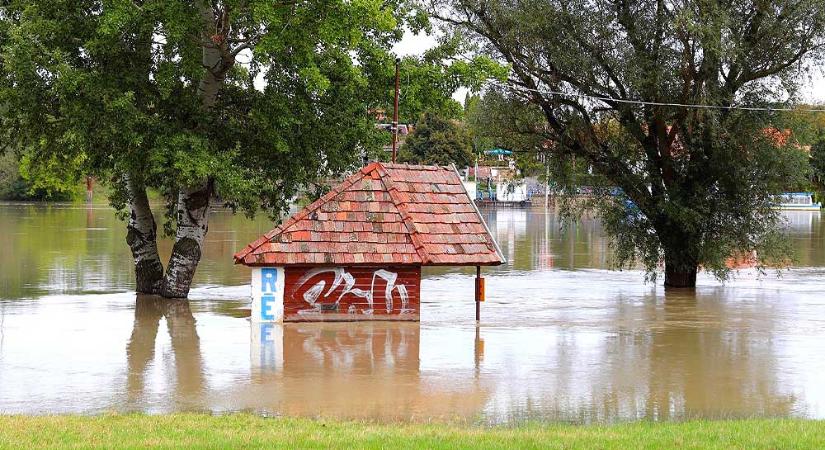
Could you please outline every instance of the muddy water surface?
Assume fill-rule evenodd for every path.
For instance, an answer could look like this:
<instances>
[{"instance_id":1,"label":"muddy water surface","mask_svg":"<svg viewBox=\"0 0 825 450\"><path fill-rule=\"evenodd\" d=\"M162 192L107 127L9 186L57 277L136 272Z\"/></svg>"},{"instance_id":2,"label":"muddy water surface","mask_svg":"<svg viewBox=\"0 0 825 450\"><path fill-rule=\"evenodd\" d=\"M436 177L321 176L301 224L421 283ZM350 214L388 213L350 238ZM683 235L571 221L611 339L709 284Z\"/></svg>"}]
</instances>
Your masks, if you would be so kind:
<instances>
[{"instance_id":1,"label":"muddy water surface","mask_svg":"<svg viewBox=\"0 0 825 450\"><path fill-rule=\"evenodd\" d=\"M219 412L245 410L264 414L400 420L466 420L498 423L529 419L586 422L764 416L825 417L825 225L817 212L787 215L799 264L780 278L744 272L725 286L703 275L696 293L665 293L661 287L643 283L643 273L609 271L609 249L597 221L586 221L563 231L553 212L504 209L483 211L508 260L507 266L486 270L488 299L483 305L481 327L474 326L472 269L427 270L422 284L422 323L251 325L247 318L248 269L232 265L231 254L272 227L265 219L251 221L218 211L212 218L206 251L190 302L168 302L149 297L136 298L123 225L108 209L62 206L0 205L0 413L64 413L208 411Z\"/></svg>"}]
</instances>

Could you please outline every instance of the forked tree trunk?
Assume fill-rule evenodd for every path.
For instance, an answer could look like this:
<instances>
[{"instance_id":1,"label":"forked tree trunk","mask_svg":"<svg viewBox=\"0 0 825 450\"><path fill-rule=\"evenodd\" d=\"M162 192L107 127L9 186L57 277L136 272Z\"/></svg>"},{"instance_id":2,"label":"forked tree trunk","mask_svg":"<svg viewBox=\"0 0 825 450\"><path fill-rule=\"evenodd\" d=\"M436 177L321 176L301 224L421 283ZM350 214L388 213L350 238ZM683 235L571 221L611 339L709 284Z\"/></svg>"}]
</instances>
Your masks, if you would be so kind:
<instances>
[{"instance_id":1,"label":"forked tree trunk","mask_svg":"<svg viewBox=\"0 0 825 450\"><path fill-rule=\"evenodd\" d=\"M136 290L138 293L155 294L159 292L163 281L163 266L158 253L157 242L157 227L149 203L145 186L134 177L129 176L127 180L130 214L128 223L126 240L131 250L135 265Z\"/></svg>"},{"instance_id":2,"label":"forked tree trunk","mask_svg":"<svg viewBox=\"0 0 825 450\"><path fill-rule=\"evenodd\" d=\"M182 189L178 195L177 210L177 227L175 241L169 263L163 281L163 285L160 293L163 297L172 298L184 298L188 295L196 269L202 255L202 248L208 229L208 218L212 188L212 181L205 181L199 186L192 188Z\"/></svg>"}]
</instances>

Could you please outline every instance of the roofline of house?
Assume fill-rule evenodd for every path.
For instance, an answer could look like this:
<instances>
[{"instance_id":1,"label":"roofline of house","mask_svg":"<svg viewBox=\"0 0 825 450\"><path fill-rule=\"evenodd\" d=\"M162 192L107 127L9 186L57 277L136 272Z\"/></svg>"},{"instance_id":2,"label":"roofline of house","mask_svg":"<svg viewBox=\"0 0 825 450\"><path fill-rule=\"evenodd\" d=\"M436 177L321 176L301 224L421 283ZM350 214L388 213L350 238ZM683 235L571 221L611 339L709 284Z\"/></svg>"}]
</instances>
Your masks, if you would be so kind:
<instances>
[{"instance_id":1,"label":"roofline of house","mask_svg":"<svg viewBox=\"0 0 825 450\"><path fill-rule=\"evenodd\" d=\"M480 266L496 266L506 263L506 259L474 201L470 196L463 183L459 172L454 163L447 166L430 166L389 163L374 161L349 176L323 196L271 230L233 255L234 265L243 265L251 267L287 266L294 267L311 265L315 266L341 266L341 264L323 263L315 263L311 264L303 263L294 264L252 263L243 262L246 256L268 241L275 235L286 230L290 226L319 208L325 203L353 184L358 177L363 177L376 169L392 200L402 217L402 222L407 229L417 253L422 262L410 263L386 263L382 264L374 263L354 263L350 265L369 266L391 265L396 266L463 267ZM401 203L389 192L395 188L386 185L385 176L392 186L394 182L386 171L387 166L392 167L403 167L415 169L436 170L431 167L440 167L448 170L452 170L459 179L462 189L467 196L486 232L492 241L500 261L496 262L472 263L430 263L430 256L419 241L416 246L416 229L410 229L406 208L402 208Z\"/></svg>"}]
</instances>

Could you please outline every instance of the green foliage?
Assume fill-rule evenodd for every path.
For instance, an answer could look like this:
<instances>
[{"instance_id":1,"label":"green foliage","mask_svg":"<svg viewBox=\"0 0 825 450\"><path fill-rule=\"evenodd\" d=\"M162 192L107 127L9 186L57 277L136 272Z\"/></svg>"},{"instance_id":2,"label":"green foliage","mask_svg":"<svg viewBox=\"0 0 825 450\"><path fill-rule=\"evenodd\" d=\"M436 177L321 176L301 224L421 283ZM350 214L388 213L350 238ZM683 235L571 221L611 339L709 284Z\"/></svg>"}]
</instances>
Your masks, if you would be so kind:
<instances>
[{"instance_id":1,"label":"green foliage","mask_svg":"<svg viewBox=\"0 0 825 450\"><path fill-rule=\"evenodd\" d=\"M80 190L80 185L59 179L51 174L30 173L28 169L28 164L21 165L13 154L9 152L0 156L0 200L26 201L30 200L69 201L77 198Z\"/></svg>"},{"instance_id":2,"label":"green foliage","mask_svg":"<svg viewBox=\"0 0 825 450\"><path fill-rule=\"evenodd\" d=\"M814 178L820 186L825 186L825 136L811 146L810 160L812 173Z\"/></svg>"},{"instance_id":3,"label":"green foliage","mask_svg":"<svg viewBox=\"0 0 825 450\"><path fill-rule=\"evenodd\" d=\"M461 119L464 112L460 103L451 97L459 88L464 87L478 91L489 79L500 79L506 76L507 68L487 56L479 55L472 57L463 56L468 50L467 43L458 36L443 37L438 45L417 56L413 55L402 58L399 67L400 88L399 105L399 122L404 123L414 123L425 111L447 119ZM388 78L381 85L389 87L386 91L383 109L390 115L393 109L394 83L394 66L384 68Z\"/></svg>"},{"instance_id":4,"label":"green foliage","mask_svg":"<svg viewBox=\"0 0 825 450\"><path fill-rule=\"evenodd\" d=\"M640 261L652 272L662 259L660 248L664 239L684 239L680 242L670 242L665 245L688 249L702 265L720 279L728 278L731 269L726 265L727 258L754 251L762 265L780 267L787 265L792 254L791 243L783 238L783 222L776 210L772 208L772 194L796 190L807 182L810 172L807 155L793 145L778 146L770 137L760 132L763 122L743 113L737 113L728 121L726 133L713 142L708 163L703 165L704 173L690 184L669 190L670 198L659 200L657 204L671 221L680 224L679 229L686 229L686 235L680 235L669 230L657 229L658 225L623 192L598 198L596 202L605 218L605 231L614 238L614 245L619 261Z\"/></svg>"},{"instance_id":5,"label":"green foliage","mask_svg":"<svg viewBox=\"0 0 825 450\"><path fill-rule=\"evenodd\" d=\"M414 132L408 136L399 153L399 161L417 164L440 165L454 164L458 167L466 167L473 161L472 144L469 132L461 122L440 117L432 113L424 113L417 122Z\"/></svg>"},{"instance_id":6,"label":"green foliage","mask_svg":"<svg viewBox=\"0 0 825 450\"><path fill-rule=\"evenodd\" d=\"M552 179L556 180L571 176L572 165L564 164L549 151L549 142L540 132L545 126L545 120L539 108L518 98L509 97L499 89L488 89L483 96L470 96L465 103L467 125L473 137L474 152L481 156L485 151L495 148L503 148L513 151L517 167L524 176L538 176L542 181L546 176L546 166L552 168Z\"/></svg>"},{"instance_id":7,"label":"green foliage","mask_svg":"<svg viewBox=\"0 0 825 450\"><path fill-rule=\"evenodd\" d=\"M600 190L609 232L613 235L620 263L632 265L641 260L652 277L664 261L667 274L673 275L674 285L691 286L691 276L700 265L725 278L724 260L733 253L757 251L762 263L785 259L775 237L779 231L777 213L769 207L772 193L798 182L805 171L797 154L766 139L764 130L773 126L770 115L726 109L734 105L771 106L771 101L797 91L804 60L816 62L825 47L825 0L746 1L729 4L698 1L677 2L543 1L520 2L431 0L428 10L455 31L470 35L488 55L511 64L509 97L531 104L544 120L544 126L526 130L552 144L547 147L561 163L577 161L612 185ZM710 105L718 109L668 106L664 104Z\"/></svg>"},{"instance_id":8,"label":"green foliage","mask_svg":"<svg viewBox=\"0 0 825 450\"><path fill-rule=\"evenodd\" d=\"M47 200L58 200L63 199L67 200L77 197L82 177L83 155L66 155L70 157L64 159L64 155L56 154L40 155L46 160L36 161L27 153L20 159L20 174L29 186L29 193L39 198Z\"/></svg>"},{"instance_id":9,"label":"green foliage","mask_svg":"<svg viewBox=\"0 0 825 450\"><path fill-rule=\"evenodd\" d=\"M214 181L219 198L250 214L261 206L276 217L299 188L359 164L361 152L375 151L381 144L368 111L384 103L393 61L389 51L407 20L420 28L422 19L402 0L324 1L299 3L262 1L180 2L164 0L130 1L81 0L74 2L13 0L5 2L0 21L0 104L7 106L0 116L0 142L14 142L22 148L24 169L35 185L54 186L57 180L68 183L79 174L92 175L113 185L113 204L123 209L128 198L124 175L134 176L172 202L178 190L206 178ZM205 68L206 50L221 53L218 65Z\"/></svg>"},{"instance_id":10,"label":"green foliage","mask_svg":"<svg viewBox=\"0 0 825 450\"><path fill-rule=\"evenodd\" d=\"M822 105L809 105L803 104L797 106L796 111L788 112L776 112L771 119L772 124L779 130L790 130L792 133L792 139L801 146L805 147L812 145L821 139L825 139L825 112L811 112L801 111L804 109L823 109Z\"/></svg>"}]
</instances>

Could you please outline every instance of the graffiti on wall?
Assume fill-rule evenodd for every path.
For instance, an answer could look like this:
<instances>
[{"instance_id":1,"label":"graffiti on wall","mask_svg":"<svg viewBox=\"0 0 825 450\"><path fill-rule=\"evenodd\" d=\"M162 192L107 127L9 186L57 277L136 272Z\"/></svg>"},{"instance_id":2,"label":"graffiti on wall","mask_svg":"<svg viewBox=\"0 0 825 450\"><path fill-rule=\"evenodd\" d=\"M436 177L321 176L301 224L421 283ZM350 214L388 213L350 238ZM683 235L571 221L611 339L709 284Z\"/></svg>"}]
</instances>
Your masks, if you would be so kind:
<instances>
[{"instance_id":1,"label":"graffiti on wall","mask_svg":"<svg viewBox=\"0 0 825 450\"><path fill-rule=\"evenodd\" d=\"M375 312L376 304L376 288L384 287L383 291L384 307L388 315L395 309L396 296L400 306L399 314L415 313L414 309L409 308L409 295L407 287L402 283L398 283L398 273L383 269L374 270L368 282L369 289L356 287L359 283L351 273L340 267L323 267L309 270L297 282L296 292L303 291L301 298L310 307L297 312L300 314L319 313L327 311L341 312L340 307L343 299L350 296L366 300L366 307L360 308L353 303L348 306L345 313L371 315ZM331 282L326 286L330 273L334 276Z\"/></svg>"}]
</instances>

